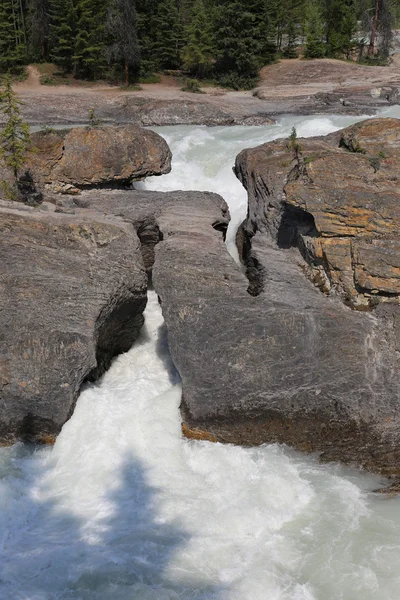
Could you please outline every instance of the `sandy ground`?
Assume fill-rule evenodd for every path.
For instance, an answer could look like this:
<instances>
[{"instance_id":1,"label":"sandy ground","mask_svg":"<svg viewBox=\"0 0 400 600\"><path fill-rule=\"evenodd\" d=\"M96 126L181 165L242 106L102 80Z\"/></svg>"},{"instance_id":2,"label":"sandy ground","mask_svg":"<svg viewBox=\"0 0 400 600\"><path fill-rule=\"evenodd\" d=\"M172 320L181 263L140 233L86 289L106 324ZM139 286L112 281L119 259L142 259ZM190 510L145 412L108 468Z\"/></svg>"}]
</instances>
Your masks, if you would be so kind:
<instances>
[{"instance_id":1,"label":"sandy ground","mask_svg":"<svg viewBox=\"0 0 400 600\"><path fill-rule=\"evenodd\" d=\"M400 75L400 54L394 56L392 63L387 67L372 67L331 59L322 59L316 60L284 59L274 64L266 66L261 70L259 86L270 91L278 96L293 97L318 91L332 90L338 87L375 86L399 81ZM40 74L37 68L31 65L27 67L28 79L15 85L20 94L32 94L36 93L53 95L78 94L109 94L121 96L128 95L158 99L195 99L206 101L213 100L218 104L223 97L230 98L242 98L252 96L252 92L248 91L237 92L215 87L204 87L202 96L181 91L179 82L173 77L163 76L160 83L152 84L141 84L142 90L127 91L111 85L78 86L67 85L52 86L40 84Z\"/></svg>"}]
</instances>

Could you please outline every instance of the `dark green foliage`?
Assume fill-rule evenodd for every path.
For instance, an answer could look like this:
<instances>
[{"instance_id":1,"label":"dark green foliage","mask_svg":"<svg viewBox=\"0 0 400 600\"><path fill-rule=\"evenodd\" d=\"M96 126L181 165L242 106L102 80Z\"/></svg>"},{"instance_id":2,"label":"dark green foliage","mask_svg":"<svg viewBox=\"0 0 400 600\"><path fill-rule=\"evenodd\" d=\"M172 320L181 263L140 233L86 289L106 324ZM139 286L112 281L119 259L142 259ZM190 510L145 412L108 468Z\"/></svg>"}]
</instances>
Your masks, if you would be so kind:
<instances>
[{"instance_id":1,"label":"dark green foliage","mask_svg":"<svg viewBox=\"0 0 400 600\"><path fill-rule=\"evenodd\" d=\"M28 18L27 18L29 38L29 59L35 61L44 61L48 60L50 25L50 0L31 0L28 4Z\"/></svg>"},{"instance_id":2,"label":"dark green foliage","mask_svg":"<svg viewBox=\"0 0 400 600\"><path fill-rule=\"evenodd\" d=\"M196 0L193 6L190 20L185 29L185 33L186 43L181 53L183 69L202 77L206 76L211 71L215 54L214 43L214 38L212 28L212 22L204 4L203 0Z\"/></svg>"},{"instance_id":3,"label":"dark green foliage","mask_svg":"<svg viewBox=\"0 0 400 600\"><path fill-rule=\"evenodd\" d=\"M26 50L23 26L23 16L19 9L19 5L12 0L1 0L0 5L0 72L5 72L11 70L16 71L23 64L26 59Z\"/></svg>"},{"instance_id":4,"label":"dark green foliage","mask_svg":"<svg viewBox=\"0 0 400 600\"><path fill-rule=\"evenodd\" d=\"M158 58L154 49L157 29L157 14L158 0L136 0L137 24L137 32L141 56L139 78L146 77L152 74L160 68Z\"/></svg>"},{"instance_id":5,"label":"dark green foliage","mask_svg":"<svg viewBox=\"0 0 400 600\"><path fill-rule=\"evenodd\" d=\"M233 73L242 78L251 79L257 77L259 68L272 58L272 49L268 34L269 34L268 12L265 3L260 0L248 0L216 0L215 21L214 20L216 44L216 68L218 72L226 76Z\"/></svg>"},{"instance_id":6,"label":"dark green foliage","mask_svg":"<svg viewBox=\"0 0 400 600\"><path fill-rule=\"evenodd\" d=\"M180 66L180 51L182 46L183 36L183 25L178 10L176 0L165 0L159 3L156 21L156 31L154 47L154 52L156 53L159 66L163 69L178 69Z\"/></svg>"},{"instance_id":7,"label":"dark green foliage","mask_svg":"<svg viewBox=\"0 0 400 600\"><path fill-rule=\"evenodd\" d=\"M112 0L108 9L106 24L106 30L110 40L107 50L107 56L109 64L120 66L123 71L125 80L125 85L129 86L130 72L139 70L140 60L140 51L137 33L137 15L134 1L130 0Z\"/></svg>"},{"instance_id":8,"label":"dark green foliage","mask_svg":"<svg viewBox=\"0 0 400 600\"><path fill-rule=\"evenodd\" d=\"M0 0L0 72L19 71L27 61L54 62L62 73L85 79L111 78L129 85L139 81L152 81L160 70L183 70L197 78L210 78L234 89L249 88L255 85L260 68L274 60L276 55L292 58L304 53L306 58L329 56L352 59L358 48L360 58L374 64L385 64L389 57L393 26L400 18L400 0Z\"/></svg>"},{"instance_id":9,"label":"dark green foliage","mask_svg":"<svg viewBox=\"0 0 400 600\"><path fill-rule=\"evenodd\" d=\"M6 121L0 131L0 159L11 171L13 175L13 182L2 181L1 186L5 194L10 200L18 200L18 178L19 172L23 166L28 152L31 148L30 134L29 125L24 122L20 114L20 107L21 103L12 88L12 80L10 75L5 75L2 81L3 89L0 93L0 111L5 117Z\"/></svg>"},{"instance_id":10,"label":"dark green foliage","mask_svg":"<svg viewBox=\"0 0 400 600\"><path fill-rule=\"evenodd\" d=\"M326 14L326 30L327 54L338 57L344 54L348 58L354 45L353 39L356 32L357 24L355 13L355 8L353 0L334 0L328 3Z\"/></svg>"},{"instance_id":11,"label":"dark green foliage","mask_svg":"<svg viewBox=\"0 0 400 600\"><path fill-rule=\"evenodd\" d=\"M50 43L51 47L50 56L51 60L65 73L73 71L74 61L75 42L76 30L76 12L73 4L73 0L51 0L50 23L49 32L50 30Z\"/></svg>"},{"instance_id":12,"label":"dark green foliage","mask_svg":"<svg viewBox=\"0 0 400 600\"><path fill-rule=\"evenodd\" d=\"M78 0L76 4L76 28L74 60L74 71L76 76L89 79L101 78L105 73L107 64L106 57L105 27L108 3L103 0Z\"/></svg>"},{"instance_id":13,"label":"dark green foliage","mask_svg":"<svg viewBox=\"0 0 400 600\"><path fill-rule=\"evenodd\" d=\"M306 58L322 58L325 54L326 47L324 43L324 24L322 14L319 6L316 0L310 0L310 1L307 7L306 16L306 23L305 27L306 31L306 45L304 54Z\"/></svg>"}]
</instances>

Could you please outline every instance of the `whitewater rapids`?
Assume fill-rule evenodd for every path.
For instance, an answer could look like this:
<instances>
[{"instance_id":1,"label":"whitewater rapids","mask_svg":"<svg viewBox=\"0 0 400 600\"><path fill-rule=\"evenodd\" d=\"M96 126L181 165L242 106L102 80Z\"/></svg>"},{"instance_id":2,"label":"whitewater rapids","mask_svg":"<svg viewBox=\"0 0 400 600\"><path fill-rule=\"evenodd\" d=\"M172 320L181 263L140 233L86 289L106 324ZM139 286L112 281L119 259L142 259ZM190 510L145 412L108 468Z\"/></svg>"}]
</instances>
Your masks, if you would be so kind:
<instances>
[{"instance_id":1,"label":"whitewater rapids","mask_svg":"<svg viewBox=\"0 0 400 600\"><path fill-rule=\"evenodd\" d=\"M36 448L20 444L0 450L0 600L377 600L398 600L400 596L400 499L378 496L371 491L381 484L380 478L336 465L322 465L315 459L274 444L252 449L182 439L178 406L182 387L169 355L163 321L155 293L150 291L145 327L131 351L117 358L102 379L82 392L71 420L65 425L53 448ZM246 213L246 194L232 172L233 159L242 148L254 146L277 137L288 136L294 124L300 136L326 134L358 120L354 117L287 117L269 127L168 127L156 129L170 144L174 157L172 174L146 181L146 188L159 190L190 189L217 191L228 201L233 217L227 244L233 254L234 229Z\"/></svg>"}]
</instances>

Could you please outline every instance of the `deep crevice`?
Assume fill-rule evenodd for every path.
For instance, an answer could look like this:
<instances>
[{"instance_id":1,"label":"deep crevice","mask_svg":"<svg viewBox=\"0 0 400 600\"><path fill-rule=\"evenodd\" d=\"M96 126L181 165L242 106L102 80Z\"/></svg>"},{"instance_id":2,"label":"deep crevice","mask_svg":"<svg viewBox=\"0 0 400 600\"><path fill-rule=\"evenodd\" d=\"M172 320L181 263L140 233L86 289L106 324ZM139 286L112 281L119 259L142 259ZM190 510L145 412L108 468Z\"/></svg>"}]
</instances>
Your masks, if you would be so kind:
<instances>
[{"instance_id":1,"label":"deep crevice","mask_svg":"<svg viewBox=\"0 0 400 600\"><path fill-rule=\"evenodd\" d=\"M226 239L227 231L228 227L228 223L225 221L221 221L223 220L219 221L215 221L212 225L213 228L217 231L218 231L222 233L223 240L225 243Z\"/></svg>"},{"instance_id":2,"label":"deep crevice","mask_svg":"<svg viewBox=\"0 0 400 600\"><path fill-rule=\"evenodd\" d=\"M280 225L277 234L277 243L279 248L286 249L293 247L300 247L300 243L302 236L313 237L319 237L314 218L312 214L300 208L285 203Z\"/></svg>"}]
</instances>

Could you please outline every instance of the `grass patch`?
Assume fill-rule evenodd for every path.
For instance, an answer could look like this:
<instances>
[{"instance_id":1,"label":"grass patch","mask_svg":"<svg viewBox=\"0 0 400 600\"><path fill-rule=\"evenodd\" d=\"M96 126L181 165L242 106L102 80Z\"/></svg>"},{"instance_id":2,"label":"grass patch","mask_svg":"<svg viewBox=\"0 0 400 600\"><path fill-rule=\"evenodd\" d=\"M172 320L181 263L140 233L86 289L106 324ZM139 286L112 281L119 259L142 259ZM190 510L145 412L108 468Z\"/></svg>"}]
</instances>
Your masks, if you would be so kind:
<instances>
[{"instance_id":1,"label":"grass patch","mask_svg":"<svg viewBox=\"0 0 400 600\"><path fill-rule=\"evenodd\" d=\"M193 93L202 94L204 93L201 89L199 81L196 79L185 79L183 87L182 85L181 91Z\"/></svg>"},{"instance_id":2,"label":"grass patch","mask_svg":"<svg viewBox=\"0 0 400 600\"><path fill-rule=\"evenodd\" d=\"M159 74L153 73L145 73L147 74L140 75L138 79L138 83L141 84L156 84L161 82L161 77Z\"/></svg>"},{"instance_id":3,"label":"grass patch","mask_svg":"<svg viewBox=\"0 0 400 600\"><path fill-rule=\"evenodd\" d=\"M122 91L139 91L143 89L139 84L135 83L136 84L131 84L127 86L125 85L120 86L120 88L118 88Z\"/></svg>"}]
</instances>

